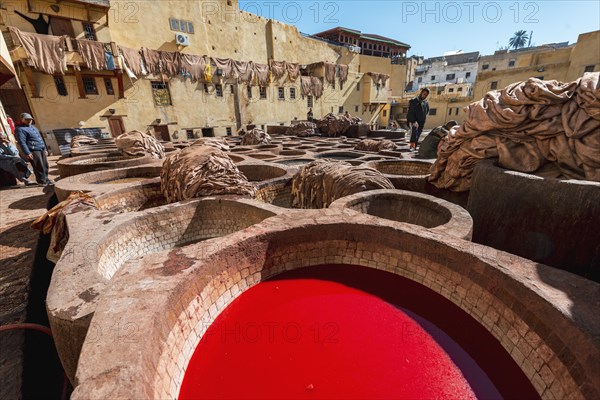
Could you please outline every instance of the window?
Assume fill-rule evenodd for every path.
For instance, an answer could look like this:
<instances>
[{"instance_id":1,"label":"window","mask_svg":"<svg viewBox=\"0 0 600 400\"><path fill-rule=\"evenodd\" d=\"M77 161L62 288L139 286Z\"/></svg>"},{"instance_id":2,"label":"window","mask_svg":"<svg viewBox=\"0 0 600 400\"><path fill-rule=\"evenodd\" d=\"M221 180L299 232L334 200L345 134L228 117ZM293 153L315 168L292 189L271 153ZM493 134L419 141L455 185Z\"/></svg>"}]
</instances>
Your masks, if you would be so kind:
<instances>
[{"instance_id":1,"label":"window","mask_svg":"<svg viewBox=\"0 0 600 400\"><path fill-rule=\"evenodd\" d=\"M356 85L356 90L359 91L360 91L360 83L359 81Z\"/></svg>"},{"instance_id":2,"label":"window","mask_svg":"<svg viewBox=\"0 0 600 400\"><path fill-rule=\"evenodd\" d=\"M266 87L260 87L259 94L260 92L260 99L267 99L267 92Z\"/></svg>"},{"instance_id":3,"label":"window","mask_svg":"<svg viewBox=\"0 0 600 400\"><path fill-rule=\"evenodd\" d=\"M167 82L155 81L151 81L152 92L155 105L160 106L171 106L172 104L171 98Z\"/></svg>"},{"instance_id":4,"label":"window","mask_svg":"<svg viewBox=\"0 0 600 400\"><path fill-rule=\"evenodd\" d=\"M359 106L357 105L355 105L354 109L355 113L358 113L359 111Z\"/></svg>"},{"instance_id":5,"label":"window","mask_svg":"<svg viewBox=\"0 0 600 400\"><path fill-rule=\"evenodd\" d=\"M498 81L492 81L491 84L491 89L493 90L497 89L498 85Z\"/></svg>"},{"instance_id":6,"label":"window","mask_svg":"<svg viewBox=\"0 0 600 400\"><path fill-rule=\"evenodd\" d=\"M226 134L227 136L231 136L232 134L232 128L230 127L226 127Z\"/></svg>"},{"instance_id":7,"label":"window","mask_svg":"<svg viewBox=\"0 0 600 400\"><path fill-rule=\"evenodd\" d=\"M458 87L457 91L460 92L464 91L463 90L463 87Z\"/></svg>"},{"instance_id":8,"label":"window","mask_svg":"<svg viewBox=\"0 0 600 400\"><path fill-rule=\"evenodd\" d=\"M194 34L195 32L194 27L192 22L188 21L187 24L187 32L191 34Z\"/></svg>"},{"instance_id":9,"label":"window","mask_svg":"<svg viewBox=\"0 0 600 400\"><path fill-rule=\"evenodd\" d=\"M387 117L387 110L383 110L383 117Z\"/></svg>"},{"instance_id":10,"label":"window","mask_svg":"<svg viewBox=\"0 0 600 400\"><path fill-rule=\"evenodd\" d=\"M342 114L344 112L344 108L343 106L339 106L338 111L339 114Z\"/></svg>"},{"instance_id":11,"label":"window","mask_svg":"<svg viewBox=\"0 0 600 400\"><path fill-rule=\"evenodd\" d=\"M252 88L251 86L247 86L247 95L248 99L251 99L252 97Z\"/></svg>"},{"instance_id":12,"label":"window","mask_svg":"<svg viewBox=\"0 0 600 400\"><path fill-rule=\"evenodd\" d=\"M458 106L455 110L455 115L458 115L460 110L460 109Z\"/></svg>"},{"instance_id":13,"label":"window","mask_svg":"<svg viewBox=\"0 0 600 400\"><path fill-rule=\"evenodd\" d=\"M174 31L179 31L179 21L178 19L170 18L169 21L170 25L170 29Z\"/></svg>"},{"instance_id":14,"label":"window","mask_svg":"<svg viewBox=\"0 0 600 400\"><path fill-rule=\"evenodd\" d=\"M455 79L455 74L447 74L446 77L447 82L448 80L452 80Z\"/></svg>"},{"instance_id":15,"label":"window","mask_svg":"<svg viewBox=\"0 0 600 400\"><path fill-rule=\"evenodd\" d=\"M296 89L294 87L290 87L290 98L291 100L295 100L296 98Z\"/></svg>"},{"instance_id":16,"label":"window","mask_svg":"<svg viewBox=\"0 0 600 400\"><path fill-rule=\"evenodd\" d=\"M187 131L186 129L186 136L188 140L193 140L195 138L194 135L194 131L192 129L188 129Z\"/></svg>"},{"instance_id":17,"label":"window","mask_svg":"<svg viewBox=\"0 0 600 400\"><path fill-rule=\"evenodd\" d=\"M233 94L234 94L234 85L230 85L230 93Z\"/></svg>"},{"instance_id":18,"label":"window","mask_svg":"<svg viewBox=\"0 0 600 400\"><path fill-rule=\"evenodd\" d=\"M509 60L508 67L514 67L515 65L515 60Z\"/></svg>"},{"instance_id":19,"label":"window","mask_svg":"<svg viewBox=\"0 0 600 400\"><path fill-rule=\"evenodd\" d=\"M54 76L54 80L58 94L61 96L67 96L68 94L64 79L62 76Z\"/></svg>"},{"instance_id":20,"label":"window","mask_svg":"<svg viewBox=\"0 0 600 400\"><path fill-rule=\"evenodd\" d=\"M313 106L313 96L309 95L308 97L307 95L307 107L312 108Z\"/></svg>"},{"instance_id":21,"label":"window","mask_svg":"<svg viewBox=\"0 0 600 400\"><path fill-rule=\"evenodd\" d=\"M181 20L173 18L169 18L169 22L170 28L172 31L176 31L180 32L193 34L195 32L193 24L191 21Z\"/></svg>"},{"instance_id":22,"label":"window","mask_svg":"<svg viewBox=\"0 0 600 400\"><path fill-rule=\"evenodd\" d=\"M220 84L216 84L215 87L216 96L219 97L223 97L223 92L222 85Z\"/></svg>"},{"instance_id":23,"label":"window","mask_svg":"<svg viewBox=\"0 0 600 400\"><path fill-rule=\"evenodd\" d=\"M465 77L465 78L469 78L471 76L471 72L466 72Z\"/></svg>"},{"instance_id":24,"label":"window","mask_svg":"<svg viewBox=\"0 0 600 400\"><path fill-rule=\"evenodd\" d=\"M107 95L114 95L114 90L112 84L112 82L110 78L104 78L104 82L106 90Z\"/></svg>"},{"instance_id":25,"label":"window","mask_svg":"<svg viewBox=\"0 0 600 400\"><path fill-rule=\"evenodd\" d=\"M584 74L586 72L593 72L595 69L595 65L587 65L589 66L585 66L584 70Z\"/></svg>"},{"instance_id":26,"label":"window","mask_svg":"<svg viewBox=\"0 0 600 400\"><path fill-rule=\"evenodd\" d=\"M431 108L429 111L429 115L432 116L433 116L437 114L437 109L435 108Z\"/></svg>"},{"instance_id":27,"label":"window","mask_svg":"<svg viewBox=\"0 0 600 400\"><path fill-rule=\"evenodd\" d=\"M449 108L448 110L448 114L449 116L453 114L452 113L453 108Z\"/></svg>"},{"instance_id":28,"label":"window","mask_svg":"<svg viewBox=\"0 0 600 400\"><path fill-rule=\"evenodd\" d=\"M98 94L98 91L94 77L83 77L82 79L84 87L84 90L85 94L96 95Z\"/></svg>"},{"instance_id":29,"label":"window","mask_svg":"<svg viewBox=\"0 0 600 400\"><path fill-rule=\"evenodd\" d=\"M431 81L434 81L436 77L437 76L433 75L431 77Z\"/></svg>"},{"instance_id":30,"label":"window","mask_svg":"<svg viewBox=\"0 0 600 400\"><path fill-rule=\"evenodd\" d=\"M97 37L95 29L93 23L82 22L83 27L83 31L85 36L85 39L90 40L97 41Z\"/></svg>"},{"instance_id":31,"label":"window","mask_svg":"<svg viewBox=\"0 0 600 400\"><path fill-rule=\"evenodd\" d=\"M489 64L483 64L482 66L482 70L487 70L489 68Z\"/></svg>"},{"instance_id":32,"label":"window","mask_svg":"<svg viewBox=\"0 0 600 400\"><path fill-rule=\"evenodd\" d=\"M284 88L282 87L278 87L278 99L281 100L285 100Z\"/></svg>"},{"instance_id":33,"label":"window","mask_svg":"<svg viewBox=\"0 0 600 400\"><path fill-rule=\"evenodd\" d=\"M417 81L419 83L423 82L422 81L422 77L419 77Z\"/></svg>"},{"instance_id":34,"label":"window","mask_svg":"<svg viewBox=\"0 0 600 400\"><path fill-rule=\"evenodd\" d=\"M454 88L449 88L448 91L449 93L453 93L454 92Z\"/></svg>"}]
</instances>

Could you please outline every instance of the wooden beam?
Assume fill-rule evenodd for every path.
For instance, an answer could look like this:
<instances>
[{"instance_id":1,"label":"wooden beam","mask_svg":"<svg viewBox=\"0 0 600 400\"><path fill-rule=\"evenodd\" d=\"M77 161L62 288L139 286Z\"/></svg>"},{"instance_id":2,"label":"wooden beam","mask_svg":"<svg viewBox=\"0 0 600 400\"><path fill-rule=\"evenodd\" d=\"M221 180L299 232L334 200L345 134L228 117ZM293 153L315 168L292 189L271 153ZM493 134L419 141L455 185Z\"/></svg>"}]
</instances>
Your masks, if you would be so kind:
<instances>
[{"instance_id":1,"label":"wooden beam","mask_svg":"<svg viewBox=\"0 0 600 400\"><path fill-rule=\"evenodd\" d=\"M40 96L39 90L35 82L35 78L31 67L25 63L23 63L24 69L25 79L26 77L27 84L31 92L32 98L40 98L43 96Z\"/></svg>"},{"instance_id":2,"label":"wooden beam","mask_svg":"<svg viewBox=\"0 0 600 400\"><path fill-rule=\"evenodd\" d=\"M123 77L123 73L119 70L120 71L115 71L115 74L117 78L118 86L118 98L121 99L125 98Z\"/></svg>"},{"instance_id":3,"label":"wooden beam","mask_svg":"<svg viewBox=\"0 0 600 400\"><path fill-rule=\"evenodd\" d=\"M85 99L87 98L82 78L80 71L74 70L76 71L74 71L77 83L79 94L79 98L81 99Z\"/></svg>"}]
</instances>

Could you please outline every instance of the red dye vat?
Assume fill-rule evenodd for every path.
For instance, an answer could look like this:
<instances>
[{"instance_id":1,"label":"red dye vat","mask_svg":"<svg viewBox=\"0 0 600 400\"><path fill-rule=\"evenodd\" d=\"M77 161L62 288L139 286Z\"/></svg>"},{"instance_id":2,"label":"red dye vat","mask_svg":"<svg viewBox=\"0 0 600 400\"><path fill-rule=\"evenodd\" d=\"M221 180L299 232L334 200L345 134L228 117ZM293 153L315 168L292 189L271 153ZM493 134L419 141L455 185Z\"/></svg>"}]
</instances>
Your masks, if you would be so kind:
<instances>
[{"instance_id":1,"label":"red dye vat","mask_svg":"<svg viewBox=\"0 0 600 400\"><path fill-rule=\"evenodd\" d=\"M414 314L402 310L373 295L337 282L314 279L292 279L263 282L243 293L210 326L198 345L187 369L180 393L180 399L215 398L349 398L466 399L477 398L460 370L443 348L422 326Z\"/></svg>"}]
</instances>

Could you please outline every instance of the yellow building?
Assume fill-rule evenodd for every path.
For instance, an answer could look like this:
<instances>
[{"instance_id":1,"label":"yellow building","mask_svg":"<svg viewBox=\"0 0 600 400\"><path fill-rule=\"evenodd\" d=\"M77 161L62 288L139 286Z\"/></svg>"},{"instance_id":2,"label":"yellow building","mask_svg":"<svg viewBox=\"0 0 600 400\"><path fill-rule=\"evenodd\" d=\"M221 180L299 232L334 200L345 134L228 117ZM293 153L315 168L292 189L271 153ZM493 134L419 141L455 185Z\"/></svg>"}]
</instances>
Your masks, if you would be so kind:
<instances>
[{"instance_id":1,"label":"yellow building","mask_svg":"<svg viewBox=\"0 0 600 400\"><path fill-rule=\"evenodd\" d=\"M13 88L9 94L1 87L2 97L20 97L21 101L15 102L12 113L32 112L40 130L46 133L63 128L99 128L115 136L127 130L153 130L158 138L175 141L191 139L200 136L217 136L233 134L246 126L289 125L290 121L305 119L308 109L312 107L315 118L346 111L373 125L385 122L383 110L390 95L401 92L405 84L406 66L392 63L392 58L361 55L349 46L331 44L317 38L301 35L295 27L240 11L236 1L227 0L212 2L164 0L158 1L59 0L53 1L23 0L10 3L1 12L0 24L12 50L12 56L24 86L24 92ZM107 48L114 56L119 54L119 46L138 50L142 47L155 50L265 64L273 60L313 67L310 74L324 78L323 62L348 65L348 79L342 87L336 78L335 87L324 81L323 97L301 96L300 78L294 82L285 79L262 87L255 82L240 83L235 78L223 79L213 70L212 80L193 82L187 78L160 74L130 77L116 57L113 70L90 70L84 62L74 43L67 44L66 58L68 67L65 74L48 74L32 68L30 58L6 31L10 25L26 32L36 32L31 20L44 21L47 25L45 33L64 35L77 39L89 39L107 43ZM374 82L373 76L389 76L385 85ZM59 151L51 132L48 137L53 152Z\"/></svg>"}]
</instances>

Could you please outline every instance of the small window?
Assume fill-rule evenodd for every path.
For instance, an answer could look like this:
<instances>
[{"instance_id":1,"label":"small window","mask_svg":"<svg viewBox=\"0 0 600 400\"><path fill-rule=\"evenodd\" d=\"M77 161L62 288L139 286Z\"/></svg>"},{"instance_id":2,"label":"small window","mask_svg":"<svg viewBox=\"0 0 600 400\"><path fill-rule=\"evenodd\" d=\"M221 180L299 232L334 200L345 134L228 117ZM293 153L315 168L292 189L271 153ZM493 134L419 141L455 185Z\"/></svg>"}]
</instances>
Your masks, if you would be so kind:
<instances>
[{"instance_id":1,"label":"small window","mask_svg":"<svg viewBox=\"0 0 600 400\"><path fill-rule=\"evenodd\" d=\"M260 91L259 89L260 95L260 100L267 99L267 92L266 87L260 87Z\"/></svg>"},{"instance_id":2,"label":"small window","mask_svg":"<svg viewBox=\"0 0 600 400\"><path fill-rule=\"evenodd\" d=\"M107 95L114 95L114 91L112 83L112 80L109 78L104 78L104 82L106 90Z\"/></svg>"},{"instance_id":3,"label":"small window","mask_svg":"<svg viewBox=\"0 0 600 400\"><path fill-rule=\"evenodd\" d=\"M68 94L64 79L62 76L54 76L54 80L58 94L61 96L67 96Z\"/></svg>"},{"instance_id":4,"label":"small window","mask_svg":"<svg viewBox=\"0 0 600 400\"><path fill-rule=\"evenodd\" d=\"M170 93L167 82L155 81L151 81L152 92L155 105L160 106L171 106L172 104Z\"/></svg>"},{"instance_id":5,"label":"small window","mask_svg":"<svg viewBox=\"0 0 600 400\"><path fill-rule=\"evenodd\" d=\"M422 81L422 77L419 77L417 81L419 83L423 82Z\"/></svg>"},{"instance_id":6,"label":"small window","mask_svg":"<svg viewBox=\"0 0 600 400\"><path fill-rule=\"evenodd\" d=\"M232 6L232 1L231 0L227 0L227 6Z\"/></svg>"},{"instance_id":7,"label":"small window","mask_svg":"<svg viewBox=\"0 0 600 400\"><path fill-rule=\"evenodd\" d=\"M354 109L355 113L358 113L359 111L359 106L357 105L355 105Z\"/></svg>"},{"instance_id":8,"label":"small window","mask_svg":"<svg viewBox=\"0 0 600 400\"><path fill-rule=\"evenodd\" d=\"M194 34L195 32L194 27L192 22L188 21L187 24L187 32L191 34Z\"/></svg>"},{"instance_id":9,"label":"small window","mask_svg":"<svg viewBox=\"0 0 600 400\"><path fill-rule=\"evenodd\" d=\"M508 64L508 67L514 67L515 65L515 60L510 60Z\"/></svg>"},{"instance_id":10,"label":"small window","mask_svg":"<svg viewBox=\"0 0 600 400\"><path fill-rule=\"evenodd\" d=\"M312 108L313 106L313 96L309 95L308 97L307 95L307 107Z\"/></svg>"},{"instance_id":11,"label":"small window","mask_svg":"<svg viewBox=\"0 0 600 400\"><path fill-rule=\"evenodd\" d=\"M437 76L433 75L431 77L431 81L434 81L436 77Z\"/></svg>"},{"instance_id":12,"label":"small window","mask_svg":"<svg viewBox=\"0 0 600 400\"><path fill-rule=\"evenodd\" d=\"M465 78L469 78L471 76L471 72L466 72L465 77Z\"/></svg>"},{"instance_id":13,"label":"small window","mask_svg":"<svg viewBox=\"0 0 600 400\"><path fill-rule=\"evenodd\" d=\"M447 74L446 77L447 82L448 80L452 80L455 79L455 74Z\"/></svg>"},{"instance_id":14,"label":"small window","mask_svg":"<svg viewBox=\"0 0 600 400\"><path fill-rule=\"evenodd\" d=\"M296 89L294 87L290 87L290 98L291 100L295 100L296 98Z\"/></svg>"},{"instance_id":15,"label":"small window","mask_svg":"<svg viewBox=\"0 0 600 400\"><path fill-rule=\"evenodd\" d=\"M215 87L216 96L219 97L223 97L223 89L221 84L216 84Z\"/></svg>"},{"instance_id":16,"label":"small window","mask_svg":"<svg viewBox=\"0 0 600 400\"><path fill-rule=\"evenodd\" d=\"M180 30L179 21L178 19L170 18L169 21L170 25L170 29L174 31L178 31Z\"/></svg>"},{"instance_id":17,"label":"small window","mask_svg":"<svg viewBox=\"0 0 600 400\"><path fill-rule=\"evenodd\" d=\"M487 70L489 68L489 64L483 64L482 66L482 70Z\"/></svg>"},{"instance_id":18,"label":"small window","mask_svg":"<svg viewBox=\"0 0 600 400\"><path fill-rule=\"evenodd\" d=\"M278 99L281 100L285 100L285 96L284 89L283 87L278 87Z\"/></svg>"},{"instance_id":19,"label":"small window","mask_svg":"<svg viewBox=\"0 0 600 400\"><path fill-rule=\"evenodd\" d=\"M429 115L432 116L433 116L437 114L437 109L435 108L431 108L429 111Z\"/></svg>"},{"instance_id":20,"label":"small window","mask_svg":"<svg viewBox=\"0 0 600 400\"><path fill-rule=\"evenodd\" d=\"M344 112L344 108L343 106L339 106L338 111L339 114L342 114Z\"/></svg>"},{"instance_id":21,"label":"small window","mask_svg":"<svg viewBox=\"0 0 600 400\"><path fill-rule=\"evenodd\" d=\"M449 88L448 91L449 93L453 93L454 92L454 88Z\"/></svg>"},{"instance_id":22,"label":"small window","mask_svg":"<svg viewBox=\"0 0 600 400\"><path fill-rule=\"evenodd\" d=\"M497 89L498 85L498 81L492 81L491 84L491 89L493 90Z\"/></svg>"},{"instance_id":23,"label":"small window","mask_svg":"<svg viewBox=\"0 0 600 400\"><path fill-rule=\"evenodd\" d=\"M187 131L186 129L186 136L188 140L191 140L195 139L194 135L194 131L192 129L188 129Z\"/></svg>"},{"instance_id":24,"label":"small window","mask_svg":"<svg viewBox=\"0 0 600 400\"><path fill-rule=\"evenodd\" d=\"M93 95L97 95L98 94L98 90L96 84L95 78L93 77L83 77L82 79L84 87L84 90L85 94Z\"/></svg>"},{"instance_id":25,"label":"small window","mask_svg":"<svg viewBox=\"0 0 600 400\"><path fill-rule=\"evenodd\" d=\"M460 92L464 91L463 90L463 87L458 87L457 91Z\"/></svg>"},{"instance_id":26,"label":"small window","mask_svg":"<svg viewBox=\"0 0 600 400\"><path fill-rule=\"evenodd\" d=\"M230 127L226 127L226 134L227 136L231 136L232 134L232 128Z\"/></svg>"},{"instance_id":27,"label":"small window","mask_svg":"<svg viewBox=\"0 0 600 400\"><path fill-rule=\"evenodd\" d=\"M452 115L452 111L453 109L451 106L448 110L448 114L449 116Z\"/></svg>"},{"instance_id":28,"label":"small window","mask_svg":"<svg viewBox=\"0 0 600 400\"><path fill-rule=\"evenodd\" d=\"M82 23L83 27L84 35L87 40L97 41L97 37L95 29L93 23L84 22Z\"/></svg>"},{"instance_id":29,"label":"small window","mask_svg":"<svg viewBox=\"0 0 600 400\"><path fill-rule=\"evenodd\" d=\"M252 97L252 88L251 86L247 86L247 95L248 99L251 99Z\"/></svg>"},{"instance_id":30,"label":"small window","mask_svg":"<svg viewBox=\"0 0 600 400\"><path fill-rule=\"evenodd\" d=\"M593 72L595 69L595 65L587 65L589 66L585 66L584 70L584 74L586 72Z\"/></svg>"},{"instance_id":31,"label":"small window","mask_svg":"<svg viewBox=\"0 0 600 400\"><path fill-rule=\"evenodd\" d=\"M455 115L458 115L460 110L460 109L458 106L455 111Z\"/></svg>"},{"instance_id":32,"label":"small window","mask_svg":"<svg viewBox=\"0 0 600 400\"><path fill-rule=\"evenodd\" d=\"M234 94L234 85L230 85L230 93L233 94Z\"/></svg>"},{"instance_id":33,"label":"small window","mask_svg":"<svg viewBox=\"0 0 600 400\"><path fill-rule=\"evenodd\" d=\"M359 81L356 85L356 90L359 91L360 91L360 83Z\"/></svg>"},{"instance_id":34,"label":"small window","mask_svg":"<svg viewBox=\"0 0 600 400\"><path fill-rule=\"evenodd\" d=\"M383 117L387 117L387 110L383 110Z\"/></svg>"}]
</instances>

